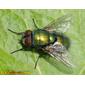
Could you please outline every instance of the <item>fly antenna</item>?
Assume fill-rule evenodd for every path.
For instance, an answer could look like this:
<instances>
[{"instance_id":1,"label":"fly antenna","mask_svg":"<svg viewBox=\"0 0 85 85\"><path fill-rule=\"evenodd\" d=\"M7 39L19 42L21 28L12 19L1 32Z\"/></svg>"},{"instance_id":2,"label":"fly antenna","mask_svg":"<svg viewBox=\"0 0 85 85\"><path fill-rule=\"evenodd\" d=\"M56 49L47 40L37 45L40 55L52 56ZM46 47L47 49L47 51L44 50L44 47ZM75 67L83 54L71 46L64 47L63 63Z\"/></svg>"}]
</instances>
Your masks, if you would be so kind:
<instances>
[{"instance_id":1,"label":"fly antenna","mask_svg":"<svg viewBox=\"0 0 85 85\"><path fill-rule=\"evenodd\" d=\"M7 30L17 35L22 35L23 33L24 32L19 33L15 32L10 29Z\"/></svg>"},{"instance_id":2,"label":"fly antenna","mask_svg":"<svg viewBox=\"0 0 85 85\"><path fill-rule=\"evenodd\" d=\"M12 54L16 52L21 51L24 49L22 48L17 50L16 50L10 53Z\"/></svg>"}]
</instances>

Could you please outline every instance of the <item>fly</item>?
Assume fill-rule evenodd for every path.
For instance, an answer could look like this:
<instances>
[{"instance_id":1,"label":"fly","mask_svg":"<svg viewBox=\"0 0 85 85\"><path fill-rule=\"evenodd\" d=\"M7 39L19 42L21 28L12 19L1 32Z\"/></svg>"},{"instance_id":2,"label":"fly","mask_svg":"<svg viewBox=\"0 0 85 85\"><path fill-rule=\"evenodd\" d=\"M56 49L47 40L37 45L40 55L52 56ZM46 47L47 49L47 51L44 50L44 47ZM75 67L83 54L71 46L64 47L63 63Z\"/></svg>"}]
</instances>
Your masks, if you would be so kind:
<instances>
[{"instance_id":1,"label":"fly","mask_svg":"<svg viewBox=\"0 0 85 85\"><path fill-rule=\"evenodd\" d=\"M37 29L38 30L30 31L32 30L27 30L24 32L18 33L13 31L9 29L8 30L15 34L20 35L22 35L22 37L20 41L20 43L22 47L21 49L11 52L13 53L18 52L16 51L27 50L28 48L32 48L30 49L34 48L38 51L40 51L44 52L48 54L55 59L62 62L64 64L69 67L73 67L73 65L69 62L68 55L68 51L70 44L69 38L63 34L63 33L67 31L67 30L70 26L71 22L71 17L67 15L65 15L57 19L52 21L51 23L44 27L42 28L44 29L39 29L35 23L35 20L33 19L34 24ZM35 68L36 68L38 60L39 60L39 56L37 60L36 59Z\"/></svg>"}]
</instances>

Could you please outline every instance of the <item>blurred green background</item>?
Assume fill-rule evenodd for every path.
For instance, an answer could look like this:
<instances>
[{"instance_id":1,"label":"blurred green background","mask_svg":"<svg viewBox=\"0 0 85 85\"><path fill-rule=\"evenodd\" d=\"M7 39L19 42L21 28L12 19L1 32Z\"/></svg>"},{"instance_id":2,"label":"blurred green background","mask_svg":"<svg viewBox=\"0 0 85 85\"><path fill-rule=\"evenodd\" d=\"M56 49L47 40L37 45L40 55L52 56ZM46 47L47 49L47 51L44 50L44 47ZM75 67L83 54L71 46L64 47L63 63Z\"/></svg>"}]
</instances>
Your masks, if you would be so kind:
<instances>
[{"instance_id":1,"label":"blurred green background","mask_svg":"<svg viewBox=\"0 0 85 85\"><path fill-rule=\"evenodd\" d=\"M38 10L0 10L0 74L47 74L45 75L50 74L85 74L85 38L85 10L55 10L48 10L42 9L44 10L40 10L36 9ZM72 24L70 28L65 34L70 38L71 42L71 46L69 50L69 56L72 62L75 66L73 69L68 68L63 65L59 62L54 63L54 60L53 60L47 55L42 54L43 58L40 58L36 69L34 69L34 65L36 60L39 55L40 54L33 51L21 51L14 54L11 54L9 53L15 50L20 48L22 46L18 44L19 37L17 36L7 30L10 29L17 32L23 32L28 29L32 30L36 29L33 24L32 18L34 18L36 21L36 23L39 28L43 28L45 26L53 20L62 16L66 14L69 15L69 14L72 15Z\"/></svg>"}]
</instances>

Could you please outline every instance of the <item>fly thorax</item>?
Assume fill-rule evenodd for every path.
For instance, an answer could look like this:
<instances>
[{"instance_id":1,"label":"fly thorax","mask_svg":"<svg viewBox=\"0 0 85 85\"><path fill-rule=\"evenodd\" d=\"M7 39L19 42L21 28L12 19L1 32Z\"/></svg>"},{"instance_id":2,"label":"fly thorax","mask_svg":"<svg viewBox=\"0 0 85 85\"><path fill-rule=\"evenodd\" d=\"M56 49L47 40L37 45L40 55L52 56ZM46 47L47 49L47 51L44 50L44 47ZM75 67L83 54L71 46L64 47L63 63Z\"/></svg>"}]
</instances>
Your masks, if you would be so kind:
<instances>
[{"instance_id":1,"label":"fly thorax","mask_svg":"<svg viewBox=\"0 0 85 85\"><path fill-rule=\"evenodd\" d=\"M44 30L38 30L34 31L34 45L37 46L43 46L48 44L49 42L49 32L48 32Z\"/></svg>"}]
</instances>

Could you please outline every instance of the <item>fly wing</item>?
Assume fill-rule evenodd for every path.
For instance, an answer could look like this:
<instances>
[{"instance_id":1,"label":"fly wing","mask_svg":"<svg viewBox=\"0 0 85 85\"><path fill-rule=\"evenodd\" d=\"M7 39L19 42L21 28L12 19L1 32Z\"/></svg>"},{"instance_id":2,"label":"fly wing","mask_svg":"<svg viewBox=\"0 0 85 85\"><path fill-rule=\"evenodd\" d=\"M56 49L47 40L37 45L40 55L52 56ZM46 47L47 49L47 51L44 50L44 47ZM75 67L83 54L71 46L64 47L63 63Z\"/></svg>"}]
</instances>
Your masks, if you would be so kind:
<instances>
[{"instance_id":1,"label":"fly wing","mask_svg":"<svg viewBox=\"0 0 85 85\"><path fill-rule=\"evenodd\" d=\"M61 17L55 20L54 20L45 27L43 28L48 31L52 31L63 32L63 33L67 31L67 29L69 29L70 28L72 16L70 15L65 15Z\"/></svg>"},{"instance_id":2,"label":"fly wing","mask_svg":"<svg viewBox=\"0 0 85 85\"><path fill-rule=\"evenodd\" d=\"M69 61L68 57L68 53L66 49L62 44L58 44L56 41L53 45L47 46L42 50L44 51L50 55L57 60L62 62L63 63L67 66L69 67L73 67L73 66Z\"/></svg>"}]
</instances>

